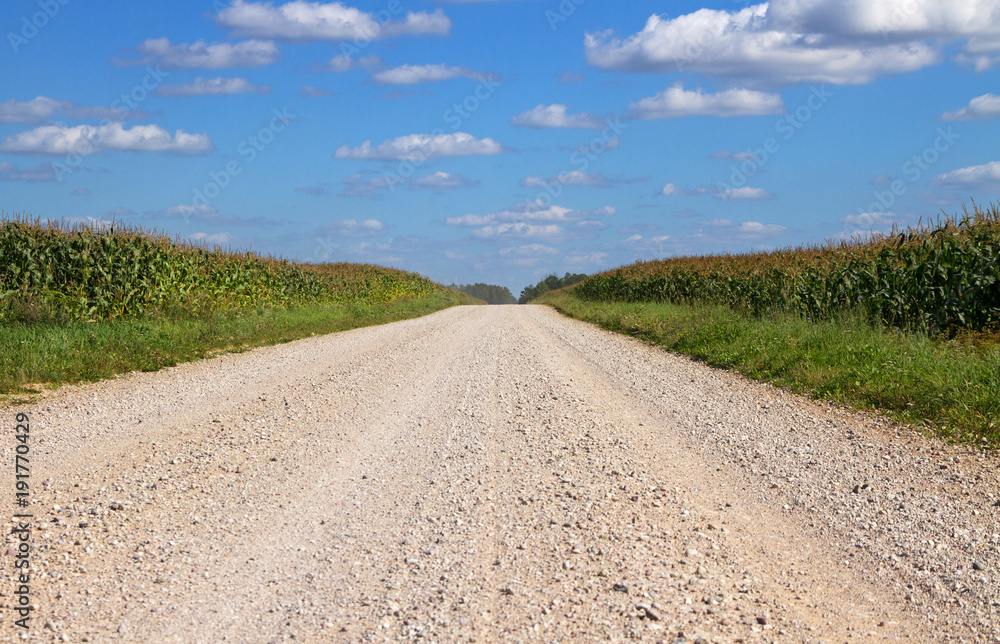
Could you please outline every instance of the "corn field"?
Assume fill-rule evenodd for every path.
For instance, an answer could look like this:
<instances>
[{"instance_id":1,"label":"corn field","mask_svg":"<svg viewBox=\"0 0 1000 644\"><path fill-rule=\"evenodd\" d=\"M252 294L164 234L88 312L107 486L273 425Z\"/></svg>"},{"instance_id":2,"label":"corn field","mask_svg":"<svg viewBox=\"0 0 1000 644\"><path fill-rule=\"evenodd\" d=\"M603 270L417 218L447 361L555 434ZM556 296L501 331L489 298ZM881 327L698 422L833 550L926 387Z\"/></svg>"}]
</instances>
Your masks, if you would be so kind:
<instances>
[{"instance_id":1,"label":"corn field","mask_svg":"<svg viewBox=\"0 0 1000 644\"><path fill-rule=\"evenodd\" d=\"M995 205L986 210L974 205L971 213L900 232L813 247L762 253L677 258L639 263L592 276L577 286L575 293L584 299L606 301L650 301L681 304L717 304L755 316L774 310L794 311L813 319L828 319L847 309L862 310L873 321L891 327L935 333L958 330L993 331L1000 329L1000 212Z\"/></svg>"},{"instance_id":2,"label":"corn field","mask_svg":"<svg viewBox=\"0 0 1000 644\"><path fill-rule=\"evenodd\" d=\"M211 311L290 306L311 303L383 303L406 297L419 297L443 288L416 274L370 265L346 264L300 264L247 252L232 252L172 240L167 237L116 224L103 230L86 226L60 227L22 218L0 219L0 321L29 318L33 310L77 320L137 318L155 312L197 314Z\"/></svg>"}]
</instances>

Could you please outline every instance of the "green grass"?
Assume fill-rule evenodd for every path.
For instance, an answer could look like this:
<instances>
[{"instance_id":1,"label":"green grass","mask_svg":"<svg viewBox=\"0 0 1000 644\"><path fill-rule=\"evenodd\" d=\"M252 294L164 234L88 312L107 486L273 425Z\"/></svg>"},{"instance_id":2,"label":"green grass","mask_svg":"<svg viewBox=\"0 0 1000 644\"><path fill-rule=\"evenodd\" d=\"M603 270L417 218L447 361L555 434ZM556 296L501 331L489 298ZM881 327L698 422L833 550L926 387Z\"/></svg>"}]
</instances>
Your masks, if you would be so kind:
<instances>
[{"instance_id":1,"label":"green grass","mask_svg":"<svg viewBox=\"0 0 1000 644\"><path fill-rule=\"evenodd\" d=\"M795 314L775 314L759 317L741 315L724 306L696 306L650 303L606 303L582 300L569 289L545 295L535 303L550 305L566 315L626 334L718 367L732 369L749 377L795 391L861 409L878 410L899 421L919 426L948 440L1000 447L1000 347L994 341L974 342L933 338L917 333L906 333L872 325L859 315L844 315L832 320L812 321Z\"/></svg>"},{"instance_id":2,"label":"green grass","mask_svg":"<svg viewBox=\"0 0 1000 644\"><path fill-rule=\"evenodd\" d=\"M441 289L431 295L417 298L403 298L387 304L334 304L303 306L286 309L262 308L252 311L216 312L194 317L158 317L93 322L35 323L0 323L0 400L12 403L27 400L40 390L61 384L100 380L129 371L151 371L221 353L286 342L305 337L422 316L454 305L482 303L460 292Z\"/></svg>"}]
</instances>

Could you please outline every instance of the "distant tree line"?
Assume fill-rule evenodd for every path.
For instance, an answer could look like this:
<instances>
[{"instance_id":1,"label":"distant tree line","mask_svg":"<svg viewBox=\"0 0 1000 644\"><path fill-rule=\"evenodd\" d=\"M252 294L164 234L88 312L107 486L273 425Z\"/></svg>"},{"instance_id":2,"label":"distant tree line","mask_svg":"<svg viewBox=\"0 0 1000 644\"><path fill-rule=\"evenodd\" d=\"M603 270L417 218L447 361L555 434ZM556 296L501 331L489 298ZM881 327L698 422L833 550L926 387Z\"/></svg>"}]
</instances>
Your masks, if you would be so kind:
<instances>
[{"instance_id":1,"label":"distant tree line","mask_svg":"<svg viewBox=\"0 0 1000 644\"><path fill-rule=\"evenodd\" d=\"M522 291L517 303L524 304L550 291L572 285L580 282L589 277L585 274L571 274L567 272L562 278L555 275L550 275L534 286L527 286Z\"/></svg>"},{"instance_id":2,"label":"distant tree line","mask_svg":"<svg viewBox=\"0 0 1000 644\"><path fill-rule=\"evenodd\" d=\"M500 286L482 283L478 283L471 285L457 285L453 284L449 287L464 292L473 297L483 300L492 305L497 305L516 304L517 300L510 291L509 288Z\"/></svg>"}]
</instances>

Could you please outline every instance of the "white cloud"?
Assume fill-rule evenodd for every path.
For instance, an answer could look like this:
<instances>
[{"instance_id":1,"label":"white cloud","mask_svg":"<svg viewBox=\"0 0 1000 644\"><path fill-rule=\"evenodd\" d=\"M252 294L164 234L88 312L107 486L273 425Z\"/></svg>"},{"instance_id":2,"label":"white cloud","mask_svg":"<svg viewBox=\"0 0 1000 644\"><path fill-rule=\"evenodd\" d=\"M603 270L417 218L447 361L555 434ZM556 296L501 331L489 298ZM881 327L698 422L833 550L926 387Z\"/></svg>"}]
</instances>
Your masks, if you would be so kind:
<instances>
[{"instance_id":1,"label":"white cloud","mask_svg":"<svg viewBox=\"0 0 1000 644\"><path fill-rule=\"evenodd\" d=\"M525 187L545 189L553 185L598 187L602 188L611 187L617 184L628 184L646 180L645 178L639 179L626 179L610 178L600 173L589 173L585 171L576 170L561 173L557 176L546 178L531 176L521 180L520 184Z\"/></svg>"},{"instance_id":2,"label":"white cloud","mask_svg":"<svg viewBox=\"0 0 1000 644\"><path fill-rule=\"evenodd\" d=\"M713 197L720 200L768 200L772 199L776 196L763 188L748 187L737 188L721 191Z\"/></svg>"},{"instance_id":3,"label":"white cloud","mask_svg":"<svg viewBox=\"0 0 1000 644\"><path fill-rule=\"evenodd\" d=\"M52 181L55 177L55 171L51 163L44 164L31 168L22 169L15 165L9 162L0 162L0 181L22 181L28 183L36 183Z\"/></svg>"},{"instance_id":4,"label":"white cloud","mask_svg":"<svg viewBox=\"0 0 1000 644\"><path fill-rule=\"evenodd\" d=\"M1000 97L992 94L986 94L978 97L973 98L967 106L956 111L948 112L942 115L942 119L946 121L958 121L992 119L1000 117Z\"/></svg>"},{"instance_id":5,"label":"white cloud","mask_svg":"<svg viewBox=\"0 0 1000 644\"><path fill-rule=\"evenodd\" d=\"M545 225L531 224L524 222L516 222L485 226L472 232L475 237L486 239L503 238L555 237L563 233L562 227L554 224Z\"/></svg>"},{"instance_id":6,"label":"white cloud","mask_svg":"<svg viewBox=\"0 0 1000 644\"><path fill-rule=\"evenodd\" d=\"M206 134L190 134L178 129L173 135L156 125L137 125L127 130L121 123L116 122L101 126L83 125L72 127L60 125L44 125L28 131L9 136L0 145L0 152L35 155L57 155L78 154L83 156L106 150L127 151L150 151L186 154L201 154L214 150L214 146Z\"/></svg>"},{"instance_id":7,"label":"white cloud","mask_svg":"<svg viewBox=\"0 0 1000 644\"><path fill-rule=\"evenodd\" d=\"M955 189L993 189L1000 186L1000 162L992 162L987 164L959 169L939 175L932 180L933 185L940 187Z\"/></svg>"},{"instance_id":8,"label":"white cloud","mask_svg":"<svg viewBox=\"0 0 1000 644\"><path fill-rule=\"evenodd\" d=\"M410 85L447 80L458 78L480 79L489 77L490 75L467 68L450 66L443 64L428 64L426 65L404 65L376 72L371 78L379 85Z\"/></svg>"},{"instance_id":9,"label":"white cloud","mask_svg":"<svg viewBox=\"0 0 1000 644\"><path fill-rule=\"evenodd\" d=\"M203 232L197 232L188 237L192 240L210 246L229 247L236 241L236 237L228 233L222 232L223 233L210 234Z\"/></svg>"},{"instance_id":10,"label":"white cloud","mask_svg":"<svg viewBox=\"0 0 1000 644\"><path fill-rule=\"evenodd\" d=\"M332 40L336 41L377 40L405 35L449 35L451 26L451 20L439 9L432 13L422 12L408 12L403 20L380 20L381 17L337 2L326 3L297 0L276 6L271 3L257 3L235 0L231 5L217 14L216 21L220 26L231 29L240 36L266 38L289 41L313 41Z\"/></svg>"},{"instance_id":11,"label":"white cloud","mask_svg":"<svg viewBox=\"0 0 1000 644\"><path fill-rule=\"evenodd\" d=\"M905 230L908 226L908 217L903 216L892 213L876 212L872 213L863 213L845 216L839 221L845 228L835 237L841 239L850 239L859 235L864 237L872 233L889 233L895 230Z\"/></svg>"},{"instance_id":12,"label":"white cloud","mask_svg":"<svg viewBox=\"0 0 1000 644\"><path fill-rule=\"evenodd\" d=\"M218 43L208 44L201 40L191 43L172 44L167 37L148 39L136 48L136 52L141 57L134 59L126 59L116 58L112 60L118 66L135 65L142 65L154 63L166 69L216 69L266 66L278 60L280 56L277 46L272 41L252 40L230 43Z\"/></svg>"},{"instance_id":13,"label":"white cloud","mask_svg":"<svg viewBox=\"0 0 1000 644\"><path fill-rule=\"evenodd\" d=\"M772 27L789 33L820 34L858 40L910 42L916 39L954 39L969 38L972 46L982 46L984 41L990 41L1000 34L1000 25L997 21L997 12L1000 6L996 0L921 0L914 2L902 0L777 0L772 2L766 18Z\"/></svg>"},{"instance_id":14,"label":"white cloud","mask_svg":"<svg viewBox=\"0 0 1000 644\"><path fill-rule=\"evenodd\" d=\"M542 237L556 238L570 235L577 236L587 234L591 231L606 228L605 224L597 218L616 214L616 209L610 205L593 210L576 210L548 203L544 198L532 201L524 202L508 209L484 215L469 214L464 216L450 217L445 220L446 225L474 227L473 236L481 238Z\"/></svg>"},{"instance_id":15,"label":"white cloud","mask_svg":"<svg viewBox=\"0 0 1000 644\"><path fill-rule=\"evenodd\" d=\"M415 189L422 189L441 190L475 186L478 182L466 178L460 174L455 174L439 171L428 176L416 178L411 182L411 186Z\"/></svg>"},{"instance_id":16,"label":"white cloud","mask_svg":"<svg viewBox=\"0 0 1000 644\"><path fill-rule=\"evenodd\" d=\"M511 118L511 125L538 129L557 128L602 129L606 127L605 120L595 115L588 113L573 115L567 115L568 106L563 104L557 104L547 105L541 104L529 110Z\"/></svg>"},{"instance_id":17,"label":"white cloud","mask_svg":"<svg viewBox=\"0 0 1000 644\"><path fill-rule=\"evenodd\" d=\"M501 154L504 150L501 144L490 138L478 139L465 132L457 132L448 134L413 134L385 141L374 147L371 141L365 141L360 146L353 148L345 144L336 150L334 158L343 159L407 160L414 162L444 157L471 156L487 156Z\"/></svg>"},{"instance_id":18,"label":"white cloud","mask_svg":"<svg viewBox=\"0 0 1000 644\"><path fill-rule=\"evenodd\" d=\"M370 218L362 220L351 219L339 220L334 221L317 229L314 234L320 236L351 237L371 236L385 232L386 228L385 224L377 219Z\"/></svg>"},{"instance_id":19,"label":"white cloud","mask_svg":"<svg viewBox=\"0 0 1000 644\"><path fill-rule=\"evenodd\" d=\"M713 234L725 237L733 236L746 239L777 236L787 231L786 227L774 224L766 224L754 221L740 223L725 219L716 219L700 224L714 230Z\"/></svg>"},{"instance_id":20,"label":"white cloud","mask_svg":"<svg viewBox=\"0 0 1000 644\"><path fill-rule=\"evenodd\" d=\"M766 190L747 186L739 188L723 189L716 186L689 188L681 188L675 183L667 183L661 191L661 196L711 196L716 199L725 201L746 200L767 200L772 199L776 196Z\"/></svg>"},{"instance_id":21,"label":"white cloud","mask_svg":"<svg viewBox=\"0 0 1000 644\"><path fill-rule=\"evenodd\" d=\"M256 93L265 95L271 91L271 86L261 86L250 83L247 79L238 77L228 78L216 78L208 79L197 77L192 82L181 85L176 85L169 83L165 83L156 89L153 93L161 96L180 97L215 95L226 95Z\"/></svg>"},{"instance_id":22,"label":"white cloud","mask_svg":"<svg viewBox=\"0 0 1000 644\"><path fill-rule=\"evenodd\" d=\"M25 123L29 124L38 123L51 118L57 114L79 119L97 118L120 119L129 117L134 118L144 118L148 116L145 112L131 111L121 108L116 108L101 106L83 106L70 101L53 99L45 96L39 96L28 101L19 101L12 99L0 103L0 123Z\"/></svg>"},{"instance_id":23,"label":"white cloud","mask_svg":"<svg viewBox=\"0 0 1000 644\"><path fill-rule=\"evenodd\" d=\"M692 189L682 189L675 183L671 182L666 184L661 191L660 195L667 196L700 196L717 194L721 191L715 187L699 187Z\"/></svg>"},{"instance_id":24,"label":"white cloud","mask_svg":"<svg viewBox=\"0 0 1000 644\"><path fill-rule=\"evenodd\" d=\"M585 52L589 65L610 70L672 73L683 71L741 80L747 84L778 86L801 83L864 84L884 75L914 71L940 61L939 43L930 39L958 39L979 34L987 37L997 33L1000 24L988 14L996 10L997 0L923 0L923 5L897 25L893 18L904 5L900 0L774 0L736 11L703 9L671 19L654 14L640 32L622 40L609 31L585 35ZM980 13L978 27L968 16Z\"/></svg>"},{"instance_id":25,"label":"white cloud","mask_svg":"<svg viewBox=\"0 0 1000 644\"><path fill-rule=\"evenodd\" d=\"M485 215L481 215L467 214L469 215L448 217L446 220L446 225L459 226L483 226L497 222L497 216L493 214Z\"/></svg>"},{"instance_id":26,"label":"white cloud","mask_svg":"<svg viewBox=\"0 0 1000 644\"><path fill-rule=\"evenodd\" d=\"M194 215L214 215L218 212L216 208L204 203L200 203L196 205L192 204L182 204L164 209L164 213L173 217L188 218Z\"/></svg>"},{"instance_id":27,"label":"white cloud","mask_svg":"<svg viewBox=\"0 0 1000 644\"><path fill-rule=\"evenodd\" d=\"M706 94L700 89L693 91L686 91L678 84L650 98L645 98L630 104L625 118L638 119L656 119L677 118L701 115L723 117L751 116L781 114L786 111L784 102L779 95L743 89L726 90L715 94Z\"/></svg>"}]
</instances>

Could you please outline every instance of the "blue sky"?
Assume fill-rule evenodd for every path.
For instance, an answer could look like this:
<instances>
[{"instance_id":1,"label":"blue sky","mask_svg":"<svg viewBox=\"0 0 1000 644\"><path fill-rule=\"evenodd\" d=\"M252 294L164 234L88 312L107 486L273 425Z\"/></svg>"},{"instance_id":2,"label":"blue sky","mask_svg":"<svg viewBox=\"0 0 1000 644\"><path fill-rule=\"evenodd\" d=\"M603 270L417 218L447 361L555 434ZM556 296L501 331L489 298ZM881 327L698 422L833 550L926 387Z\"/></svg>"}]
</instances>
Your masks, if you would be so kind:
<instances>
[{"instance_id":1,"label":"blue sky","mask_svg":"<svg viewBox=\"0 0 1000 644\"><path fill-rule=\"evenodd\" d=\"M4 5L0 54L0 209L55 220L102 223L113 219L187 238L307 261L364 261L419 271L440 282L490 282L519 290L552 272L593 272L641 259L798 245L915 223L970 201L991 202L1000 183L999 136L1000 0L776 0L772 2L608 2L600 0L514 0L323 2L104 1L99 7L76 0L9 1Z\"/></svg>"}]
</instances>

